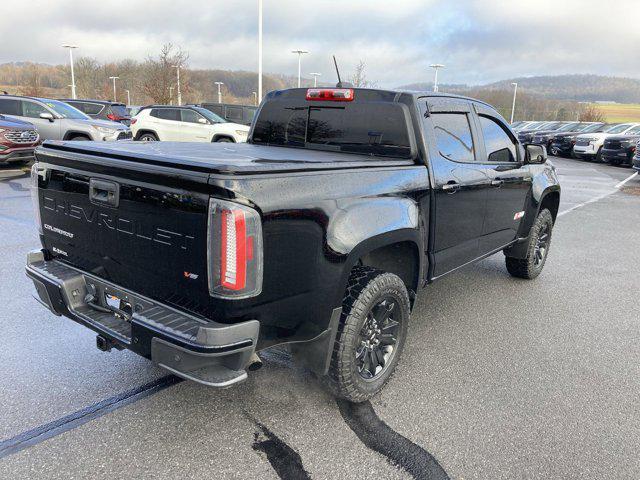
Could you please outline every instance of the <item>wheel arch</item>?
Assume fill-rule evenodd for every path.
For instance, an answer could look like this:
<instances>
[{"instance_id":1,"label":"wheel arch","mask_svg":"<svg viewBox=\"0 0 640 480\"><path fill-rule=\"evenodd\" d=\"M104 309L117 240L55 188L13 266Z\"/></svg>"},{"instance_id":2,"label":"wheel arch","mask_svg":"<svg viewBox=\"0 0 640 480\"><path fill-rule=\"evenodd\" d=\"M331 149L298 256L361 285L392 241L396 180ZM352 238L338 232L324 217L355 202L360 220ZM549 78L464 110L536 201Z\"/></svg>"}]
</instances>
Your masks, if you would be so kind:
<instances>
[{"instance_id":1,"label":"wheel arch","mask_svg":"<svg viewBox=\"0 0 640 480\"><path fill-rule=\"evenodd\" d=\"M143 135L146 134L153 134L156 138L156 139L160 140L160 138L156 131L148 128L143 128L138 130L134 138L137 140Z\"/></svg>"},{"instance_id":2,"label":"wheel arch","mask_svg":"<svg viewBox=\"0 0 640 480\"><path fill-rule=\"evenodd\" d=\"M88 133L84 131L76 130L70 130L65 133L63 140L69 140L72 138L80 136L84 137L90 140L92 140L91 135Z\"/></svg>"},{"instance_id":3,"label":"wheel arch","mask_svg":"<svg viewBox=\"0 0 640 480\"><path fill-rule=\"evenodd\" d=\"M216 142L220 140L222 138L226 138L230 140L231 140L232 143L236 143L236 142L232 135L224 133L220 133L218 134L214 134L214 136L212 138L211 142Z\"/></svg>"}]
</instances>

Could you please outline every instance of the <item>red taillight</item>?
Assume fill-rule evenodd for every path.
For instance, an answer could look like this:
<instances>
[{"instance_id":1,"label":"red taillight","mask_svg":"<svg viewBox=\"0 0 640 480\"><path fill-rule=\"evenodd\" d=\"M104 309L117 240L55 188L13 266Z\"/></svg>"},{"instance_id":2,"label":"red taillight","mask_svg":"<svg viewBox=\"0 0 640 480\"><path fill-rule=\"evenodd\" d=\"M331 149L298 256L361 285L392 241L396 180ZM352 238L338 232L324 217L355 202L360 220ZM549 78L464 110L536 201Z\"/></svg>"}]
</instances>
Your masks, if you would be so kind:
<instances>
[{"instance_id":1,"label":"red taillight","mask_svg":"<svg viewBox=\"0 0 640 480\"><path fill-rule=\"evenodd\" d=\"M245 298L258 295L262 287L262 236L260 216L256 211L248 207L221 200L211 199L209 209L210 213L208 250L209 262L209 289L212 296L224 298Z\"/></svg>"},{"instance_id":2,"label":"red taillight","mask_svg":"<svg viewBox=\"0 0 640 480\"><path fill-rule=\"evenodd\" d=\"M133 118L130 120L130 124L132 125L136 123L137 122L137 118Z\"/></svg>"},{"instance_id":3,"label":"red taillight","mask_svg":"<svg viewBox=\"0 0 640 480\"><path fill-rule=\"evenodd\" d=\"M115 121L119 118L114 114L108 114L107 117L110 120Z\"/></svg>"},{"instance_id":4,"label":"red taillight","mask_svg":"<svg viewBox=\"0 0 640 480\"><path fill-rule=\"evenodd\" d=\"M312 89L308 89L306 95L306 101L328 101L349 102L354 100L354 90L341 88L339 89L319 89L316 88Z\"/></svg>"}]
</instances>

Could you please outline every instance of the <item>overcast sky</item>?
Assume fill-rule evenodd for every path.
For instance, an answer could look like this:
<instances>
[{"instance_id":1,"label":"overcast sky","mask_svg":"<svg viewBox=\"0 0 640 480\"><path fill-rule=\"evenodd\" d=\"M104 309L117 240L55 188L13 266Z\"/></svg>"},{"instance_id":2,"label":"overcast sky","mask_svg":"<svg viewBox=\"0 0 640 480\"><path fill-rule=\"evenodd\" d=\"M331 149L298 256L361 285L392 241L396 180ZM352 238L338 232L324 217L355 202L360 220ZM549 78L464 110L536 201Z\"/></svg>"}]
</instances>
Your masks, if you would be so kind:
<instances>
[{"instance_id":1,"label":"overcast sky","mask_svg":"<svg viewBox=\"0 0 640 480\"><path fill-rule=\"evenodd\" d=\"M289 51L299 48L311 51L303 59L303 73L321 72L324 80L335 79L330 55L335 53L346 75L361 58L367 64L367 77L387 87L433 79L429 63L443 63L447 66L440 76L442 83L481 83L521 76L574 73L592 73L640 78L640 0L350 0L338 1L264 0L264 72L295 74L297 70L296 56ZM59 46L63 43L75 43L81 47L76 54L91 56L103 61L127 58L142 60L149 54L156 54L163 43L171 42L189 52L191 68L239 69L257 71L257 0L46 0L5 0L2 7L0 62L31 61L55 64L67 62L67 52Z\"/></svg>"}]
</instances>

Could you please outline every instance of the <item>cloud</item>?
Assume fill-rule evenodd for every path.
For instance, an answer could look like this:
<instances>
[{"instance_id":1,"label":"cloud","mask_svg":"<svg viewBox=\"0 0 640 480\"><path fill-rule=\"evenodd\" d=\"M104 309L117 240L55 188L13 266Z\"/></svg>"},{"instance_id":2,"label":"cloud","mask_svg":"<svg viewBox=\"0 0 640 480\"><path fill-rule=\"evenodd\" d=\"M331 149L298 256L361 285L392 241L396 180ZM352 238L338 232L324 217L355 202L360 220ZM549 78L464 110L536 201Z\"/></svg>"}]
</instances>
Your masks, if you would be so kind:
<instances>
[{"instance_id":1,"label":"cloud","mask_svg":"<svg viewBox=\"0 0 640 480\"><path fill-rule=\"evenodd\" d=\"M481 83L517 76L569 73L594 73L640 77L640 68L637 61L640 32L630 20L640 17L640 1L626 0L604 3L599 0L538 0L532 1L466 0L455 2L440 0L368 0L303 2L290 0L264 0L264 69L268 72L293 74L297 68L296 56L289 52L296 47L311 51L303 60L303 72L320 71L324 78L334 78L331 54L336 54L346 75L361 58L367 65L367 76L382 86L393 86L432 79L429 63L437 62L447 64L440 77L444 83ZM158 52L162 44L170 42L189 51L191 68L257 69L257 0L193 0L186 2L163 0L144 1L22 0L3 5L3 20L0 26L3 41L0 62L25 61L64 63L67 59L61 43L72 42L82 47L76 54L95 57L102 61L132 58L140 60Z\"/></svg>"}]
</instances>

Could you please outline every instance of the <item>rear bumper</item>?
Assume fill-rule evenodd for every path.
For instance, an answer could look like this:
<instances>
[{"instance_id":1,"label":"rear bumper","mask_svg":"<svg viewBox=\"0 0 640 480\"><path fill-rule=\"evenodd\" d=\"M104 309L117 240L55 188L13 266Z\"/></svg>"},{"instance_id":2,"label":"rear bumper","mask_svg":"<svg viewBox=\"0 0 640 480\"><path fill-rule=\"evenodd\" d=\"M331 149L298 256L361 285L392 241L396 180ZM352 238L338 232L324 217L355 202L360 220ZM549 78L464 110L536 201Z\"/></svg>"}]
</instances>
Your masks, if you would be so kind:
<instances>
[{"instance_id":1,"label":"rear bumper","mask_svg":"<svg viewBox=\"0 0 640 480\"><path fill-rule=\"evenodd\" d=\"M181 377L214 387L227 387L247 378L246 368L254 354L259 332L259 321L253 320L232 324L225 324L204 320L177 310L86 273L57 260L45 260L43 252L36 250L27 255L26 275L34 282L37 294L37 300L58 316L65 316L93 330L115 348L126 348L150 359L159 366ZM129 303L131 313L123 315L110 310L104 299L106 294L113 295Z\"/></svg>"},{"instance_id":2,"label":"rear bumper","mask_svg":"<svg viewBox=\"0 0 640 480\"><path fill-rule=\"evenodd\" d=\"M634 149L629 148L625 147L626 148L614 149L607 149L603 148L602 152L602 156L605 161L624 162L631 162L633 158L634 153Z\"/></svg>"}]
</instances>

